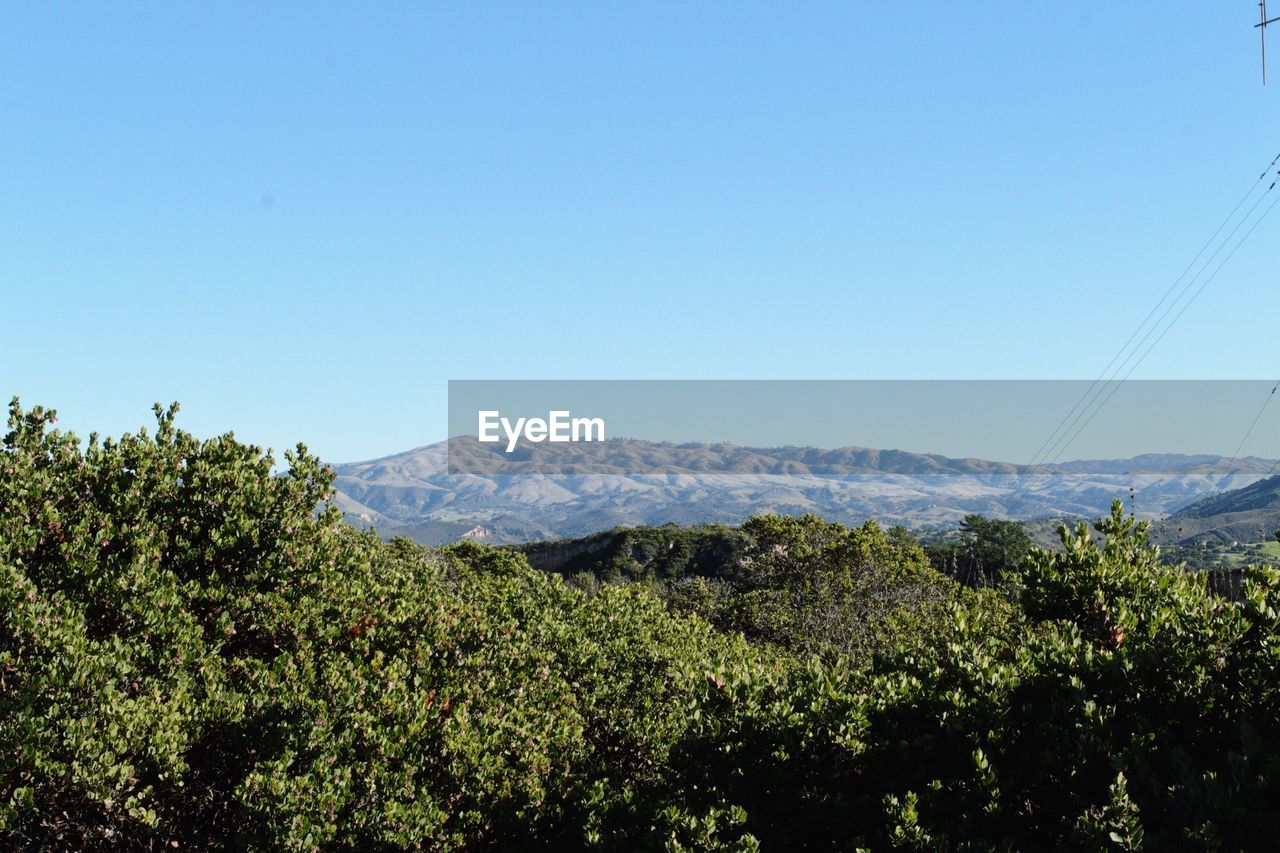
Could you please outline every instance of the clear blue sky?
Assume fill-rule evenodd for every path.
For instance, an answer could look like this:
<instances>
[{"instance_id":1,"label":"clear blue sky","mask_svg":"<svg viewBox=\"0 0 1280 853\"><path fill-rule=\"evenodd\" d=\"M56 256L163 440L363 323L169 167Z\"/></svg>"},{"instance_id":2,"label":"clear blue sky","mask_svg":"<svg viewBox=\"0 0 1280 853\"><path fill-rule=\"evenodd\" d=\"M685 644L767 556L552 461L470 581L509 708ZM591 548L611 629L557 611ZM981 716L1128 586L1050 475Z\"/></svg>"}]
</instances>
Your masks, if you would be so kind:
<instances>
[{"instance_id":1,"label":"clear blue sky","mask_svg":"<svg viewBox=\"0 0 1280 853\"><path fill-rule=\"evenodd\" d=\"M226 430L278 449L302 438L333 462L373 457L444 438L447 378L1093 378L1280 146L1280 31L1276 31L1273 85L1260 86L1255 4L1239 3L636 3L266 4L235 13L223 4L29 4L0 11L0 393L55 406L74 430L120 432L147 422L152 401L182 400L184 425L204 435ZM1135 376L1263 379L1276 373L1278 215L1265 223Z\"/></svg>"}]
</instances>

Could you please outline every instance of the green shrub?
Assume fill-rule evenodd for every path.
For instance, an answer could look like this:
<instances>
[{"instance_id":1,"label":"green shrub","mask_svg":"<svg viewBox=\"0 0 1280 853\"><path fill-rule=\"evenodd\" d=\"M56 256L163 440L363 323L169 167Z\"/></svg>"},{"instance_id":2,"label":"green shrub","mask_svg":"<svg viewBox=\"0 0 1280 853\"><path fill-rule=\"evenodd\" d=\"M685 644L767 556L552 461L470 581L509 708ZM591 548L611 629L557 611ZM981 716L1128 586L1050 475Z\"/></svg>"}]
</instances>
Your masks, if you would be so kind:
<instances>
[{"instance_id":1,"label":"green shrub","mask_svg":"<svg viewBox=\"0 0 1280 853\"><path fill-rule=\"evenodd\" d=\"M862 661L941 627L947 605L966 594L959 585L933 570L918 544L892 539L872 521L854 529L813 516L791 517L763 515L751 518L740 528L745 543L738 561L713 580L696 579L675 586L670 595L676 610L700 614L724 630L741 632L750 639L772 643L803 655L845 656Z\"/></svg>"},{"instance_id":2,"label":"green shrub","mask_svg":"<svg viewBox=\"0 0 1280 853\"><path fill-rule=\"evenodd\" d=\"M333 475L300 446L280 475L271 456L228 435L202 442L174 427L175 408L157 411L157 431L84 444L53 428L53 413L13 403L0 458L0 818L0 844L32 848L433 849L726 849L975 848L1260 849L1280 834L1280 571L1250 568L1238 602L1211 595L1199 579L1168 565L1119 505L1096 526L1102 541L1063 528L1061 553L1033 552L1004 592L967 590L931 570L916 544L871 525L850 529L814 518L756 517L733 536L742 548L722 569L665 583L574 583L531 569L521 554L467 543L435 551L349 529L326 503Z\"/></svg>"},{"instance_id":3,"label":"green shrub","mask_svg":"<svg viewBox=\"0 0 1280 853\"><path fill-rule=\"evenodd\" d=\"M158 431L85 446L51 428L52 412L19 410L15 402L0 464L0 679L0 732L13 749L0 752L0 834L11 843L88 847L187 845L232 847L411 846L450 847L602 839L645 822L642 797L663 784L669 750L686 728L685 700L706 693L708 674L761 666L749 649L698 621L671 617L661 602L638 588L612 587L590 597L498 550L464 545L436 554L403 541L386 543L343 526L333 509L312 512L330 490L331 475L302 448L289 456L289 472L274 477L272 458L227 436L202 443L173 427L174 409L158 413Z\"/></svg>"},{"instance_id":4,"label":"green shrub","mask_svg":"<svg viewBox=\"0 0 1280 853\"><path fill-rule=\"evenodd\" d=\"M1119 504L1096 527L1106 540L1099 548L1084 529L1062 532L1065 553L1036 552L1022 570L1022 615L1004 613L994 598L971 598L950 604L948 634L884 654L870 670L812 666L792 676L785 691L767 702L740 696L701 723L674 762L694 773L682 786L718 809L737 808L749 816L744 826L768 848L887 846L1040 849L1050 846L1131 848L1266 849L1280 830L1280 645L1276 623L1280 572L1254 568L1241 605L1213 597L1196 577L1161 564L1143 526L1126 519Z\"/></svg>"}]
</instances>

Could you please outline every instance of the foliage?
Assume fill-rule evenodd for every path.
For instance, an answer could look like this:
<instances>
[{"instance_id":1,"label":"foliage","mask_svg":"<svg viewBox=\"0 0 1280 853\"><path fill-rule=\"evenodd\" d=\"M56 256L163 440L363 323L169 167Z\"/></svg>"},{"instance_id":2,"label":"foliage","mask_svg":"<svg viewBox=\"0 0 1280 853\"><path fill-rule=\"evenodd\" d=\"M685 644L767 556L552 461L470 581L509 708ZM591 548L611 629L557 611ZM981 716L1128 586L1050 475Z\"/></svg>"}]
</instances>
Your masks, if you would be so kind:
<instances>
[{"instance_id":1,"label":"foliage","mask_svg":"<svg viewBox=\"0 0 1280 853\"><path fill-rule=\"evenodd\" d=\"M525 556L533 566L565 576L580 589L596 591L604 584L633 583L649 586L678 614L696 614L724 631L739 632L755 643L767 642L795 652L850 656L862 660L915 634L940 629L946 602L964 594L955 584L931 570L917 540L903 528L881 529L873 522L854 529L810 515L799 518L761 515L738 527L714 525L620 528L573 540L561 540L506 547Z\"/></svg>"},{"instance_id":2,"label":"foliage","mask_svg":"<svg viewBox=\"0 0 1280 853\"><path fill-rule=\"evenodd\" d=\"M962 593L956 585L932 570L917 544L891 538L872 521L854 529L810 515L795 517L764 515L751 518L740 528L745 541L739 561L714 578L675 586L669 594L676 610L697 613L724 630L740 632L752 640L770 642L796 652L847 656L863 660L916 634L939 626L946 604Z\"/></svg>"},{"instance_id":3,"label":"foliage","mask_svg":"<svg viewBox=\"0 0 1280 853\"><path fill-rule=\"evenodd\" d=\"M452 849L725 849L980 848L1247 849L1268 847L1280 829L1280 571L1249 567L1237 601L1212 594L1200 578L1168 564L1119 505L1090 531L1061 529L1061 552L1033 551L1003 590L970 590L938 575L908 537L805 518L755 517L737 532L731 561L636 583L591 583L589 591L530 566L522 554L468 543L435 550L348 529L324 503L333 476L300 446L280 475L270 454L225 436L202 442L174 427L176 407L157 411L157 431L84 444L54 428L53 412L13 403L0 461L0 755L0 845L55 848Z\"/></svg>"},{"instance_id":4,"label":"foliage","mask_svg":"<svg viewBox=\"0 0 1280 853\"><path fill-rule=\"evenodd\" d=\"M75 438L51 429L52 412L20 409L14 402L0 466L0 732L13 749L0 752L0 837L13 844L67 847L163 846L171 841L203 847L471 846L523 840L603 839L636 821L627 804L665 774L665 754L686 726L684 700L705 693L708 675L762 665L739 640L718 636L704 623L668 616L661 602L638 588L616 586L590 598L499 550L461 546L437 555L403 541L386 544L341 525L334 510L312 511L328 492L332 476L302 448L289 455L289 472L274 477L272 457L226 436L202 443L173 427L175 408L158 412L158 431L80 447Z\"/></svg>"},{"instance_id":5,"label":"foliage","mask_svg":"<svg viewBox=\"0 0 1280 853\"><path fill-rule=\"evenodd\" d=\"M725 525L698 525L687 527L668 524L656 527L620 527L578 539L528 543L506 547L525 556L533 567L567 576L584 578L578 583L593 586L584 576L591 576L596 583L638 582L661 585L691 577L716 577L739 560L746 540L739 529Z\"/></svg>"},{"instance_id":6,"label":"foliage","mask_svg":"<svg viewBox=\"0 0 1280 853\"><path fill-rule=\"evenodd\" d=\"M970 586L988 587L995 586L1016 575L1031 552L1033 543L1024 526L1020 522L1004 519L992 519L976 514L969 514L962 520L954 541L946 541L930 545L927 552L934 567Z\"/></svg>"},{"instance_id":7,"label":"foliage","mask_svg":"<svg viewBox=\"0 0 1280 853\"><path fill-rule=\"evenodd\" d=\"M1100 548L1084 529L1062 532L1065 553L1038 552L1023 570L1020 617L1008 620L991 602L974 599L951 606L952 635L924 650L905 647L867 671L812 666L790 681L788 694L767 702L736 695L732 708L700 725L704 739L679 764L699 770L684 790L706 792L720 808L739 807L752 817L746 825L767 848L885 846L1039 849L1049 846L1254 849L1267 847L1280 829L1280 695L1277 608L1280 572L1253 569L1240 605L1214 597L1195 576L1161 565L1143 526L1125 518L1119 504L1097 527L1105 542Z\"/></svg>"}]
</instances>

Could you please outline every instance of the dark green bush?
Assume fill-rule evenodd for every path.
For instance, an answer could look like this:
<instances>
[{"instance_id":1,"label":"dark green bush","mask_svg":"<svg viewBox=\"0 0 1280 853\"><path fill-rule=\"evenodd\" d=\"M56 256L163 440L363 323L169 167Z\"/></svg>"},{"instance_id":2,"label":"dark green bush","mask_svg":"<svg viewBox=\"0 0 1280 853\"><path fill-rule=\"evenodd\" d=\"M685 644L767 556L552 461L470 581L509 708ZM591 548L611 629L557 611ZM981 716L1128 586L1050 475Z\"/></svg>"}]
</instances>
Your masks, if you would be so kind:
<instances>
[{"instance_id":1,"label":"dark green bush","mask_svg":"<svg viewBox=\"0 0 1280 853\"><path fill-rule=\"evenodd\" d=\"M173 427L174 409L158 411L158 430L85 445L53 428L53 413L13 403L0 461L0 841L12 847L307 849L613 848L722 849L978 848L1259 849L1280 835L1280 572L1251 568L1238 602L1210 595L1198 578L1161 563L1144 530L1119 509L1096 526L1104 542L1064 529L1062 553L1034 552L1004 592L967 590L934 572L910 540L808 518L755 518L736 534L743 548L721 571L669 584L597 584L588 592L530 567L521 555L468 543L434 551L349 529L324 504L333 476L300 446L279 475L270 456L229 436L202 442Z\"/></svg>"},{"instance_id":2,"label":"dark green bush","mask_svg":"<svg viewBox=\"0 0 1280 853\"><path fill-rule=\"evenodd\" d=\"M1200 578L1161 564L1143 525L1125 518L1119 505L1096 528L1106 537L1102 548L1091 542L1087 530L1063 531L1065 554L1037 552L1022 571L1022 615L1002 613L991 599L973 598L950 605L950 635L882 656L872 669L846 671L814 665L792 676L785 693L767 702L737 694L700 723L673 763L698 771L681 787L685 797L695 790L719 808L737 807L750 816L744 826L769 847L786 849L799 846L1040 849L1051 846L1173 849L1269 849L1280 830L1280 636L1277 623L1280 572L1254 568L1240 605L1210 595Z\"/></svg>"},{"instance_id":3,"label":"dark green bush","mask_svg":"<svg viewBox=\"0 0 1280 853\"><path fill-rule=\"evenodd\" d=\"M15 406L0 462L0 739L14 748L0 752L0 836L15 844L91 847L187 845L243 847L450 847L602 840L636 825L642 797L667 775L667 752L687 727L686 702L708 692L708 677L762 666L746 646L694 620L672 618L659 600L636 588L615 586L592 598L498 550L460 546L437 555L403 541L387 544L343 526L334 510L313 511L330 489L331 475L301 448L289 456L289 473L273 477L271 457L228 436L202 443L173 427L173 410L158 413L158 431L80 447L73 437L51 429L52 413Z\"/></svg>"},{"instance_id":4,"label":"dark green bush","mask_svg":"<svg viewBox=\"0 0 1280 853\"><path fill-rule=\"evenodd\" d=\"M927 557L917 544L893 540L872 521L854 529L813 516L791 517L764 515L751 518L740 528L743 541L736 560L717 577L689 579L671 586L668 595L677 611L696 613L726 631L740 632L754 641L767 641L803 655L844 656L861 661L944 628L947 605L971 594L931 568Z\"/></svg>"}]
</instances>

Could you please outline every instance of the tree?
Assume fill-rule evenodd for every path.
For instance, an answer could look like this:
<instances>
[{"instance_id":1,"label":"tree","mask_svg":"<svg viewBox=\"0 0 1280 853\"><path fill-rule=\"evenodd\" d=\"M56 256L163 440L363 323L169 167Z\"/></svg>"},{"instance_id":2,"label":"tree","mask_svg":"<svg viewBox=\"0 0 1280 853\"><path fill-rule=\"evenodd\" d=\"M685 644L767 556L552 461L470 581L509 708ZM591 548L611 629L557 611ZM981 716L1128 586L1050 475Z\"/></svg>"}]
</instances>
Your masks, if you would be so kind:
<instances>
[{"instance_id":1,"label":"tree","mask_svg":"<svg viewBox=\"0 0 1280 853\"><path fill-rule=\"evenodd\" d=\"M743 632L749 638L775 643L794 651L824 654L846 654L862 659L916 631L927 630L936 625L946 603L958 593L953 582L933 571L919 545L890 537L874 522L851 528L810 515L799 517L764 515L751 517L741 528L747 542L738 568L728 577L717 606L705 616L723 629Z\"/></svg>"},{"instance_id":2,"label":"tree","mask_svg":"<svg viewBox=\"0 0 1280 853\"><path fill-rule=\"evenodd\" d=\"M975 513L964 517L957 531L957 541L931 546L929 553L935 568L954 577L967 585L980 587L995 586L1015 574L1032 550L1032 542L1022 525L1016 521L988 518Z\"/></svg>"}]
</instances>

